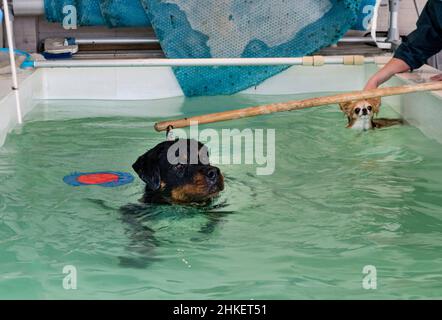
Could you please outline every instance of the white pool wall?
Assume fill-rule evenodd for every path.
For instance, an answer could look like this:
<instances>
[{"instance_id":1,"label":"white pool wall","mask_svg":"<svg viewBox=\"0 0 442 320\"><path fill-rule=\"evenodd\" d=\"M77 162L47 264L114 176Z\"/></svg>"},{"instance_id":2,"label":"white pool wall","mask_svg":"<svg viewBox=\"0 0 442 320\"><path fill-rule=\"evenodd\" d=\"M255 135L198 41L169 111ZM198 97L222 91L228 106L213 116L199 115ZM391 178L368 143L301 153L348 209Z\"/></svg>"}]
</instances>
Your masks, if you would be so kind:
<instances>
[{"instance_id":1,"label":"white pool wall","mask_svg":"<svg viewBox=\"0 0 442 320\"><path fill-rule=\"evenodd\" d=\"M387 97L382 100L389 105L405 119L407 123L418 128L428 137L437 141L442 144L442 91L434 91L430 92L422 92L397 96ZM442 72L429 66L424 66L421 68L411 73L403 73L393 78L389 81L389 85L413 84L431 81L430 78L435 75Z\"/></svg>"},{"instance_id":2,"label":"white pool wall","mask_svg":"<svg viewBox=\"0 0 442 320\"><path fill-rule=\"evenodd\" d=\"M36 97L37 99L54 100L149 100L183 96L183 93L170 67L133 68L131 67L102 67L98 68L66 68L38 69L35 73L39 73L42 81L42 97Z\"/></svg>"},{"instance_id":3,"label":"white pool wall","mask_svg":"<svg viewBox=\"0 0 442 320\"><path fill-rule=\"evenodd\" d=\"M42 99L76 100L80 99L109 100L149 100L183 96L183 93L170 67L132 68L105 68L66 68L40 69L36 72L41 73L44 97ZM295 66L265 81L259 85L242 92L248 94L256 94L273 95L331 91L359 90L367 77L367 70L366 66L325 65L321 67L313 67Z\"/></svg>"}]
</instances>

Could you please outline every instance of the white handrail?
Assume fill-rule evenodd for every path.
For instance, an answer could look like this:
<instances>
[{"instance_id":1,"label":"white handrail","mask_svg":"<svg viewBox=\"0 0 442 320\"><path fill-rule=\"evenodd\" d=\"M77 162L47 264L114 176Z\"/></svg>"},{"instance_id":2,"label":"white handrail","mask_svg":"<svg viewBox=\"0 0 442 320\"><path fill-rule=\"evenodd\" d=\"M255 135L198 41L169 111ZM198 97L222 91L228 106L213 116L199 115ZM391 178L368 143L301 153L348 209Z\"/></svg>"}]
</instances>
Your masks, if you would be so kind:
<instances>
[{"instance_id":1,"label":"white handrail","mask_svg":"<svg viewBox=\"0 0 442 320\"><path fill-rule=\"evenodd\" d=\"M131 38L123 38L119 37L115 38L106 38L74 38L75 44L80 45L97 45L112 44L110 45L119 44L125 44L129 45L140 44L159 44L160 42L157 38L149 37L139 38L141 37ZM387 38L385 37L379 37L375 39L368 37L347 36L349 37L343 37L337 41L343 43L354 43L377 42L385 42Z\"/></svg>"},{"instance_id":2,"label":"white handrail","mask_svg":"<svg viewBox=\"0 0 442 320\"><path fill-rule=\"evenodd\" d=\"M16 104L17 118L18 123L22 125L22 115L20 103L19 87L18 82L16 66L14 46L13 39L12 31L12 27L9 12L9 8L7 0L3 0L3 8L4 12L6 29L7 39L9 50L9 54L11 67L12 83L12 90L14 91Z\"/></svg>"},{"instance_id":3,"label":"white handrail","mask_svg":"<svg viewBox=\"0 0 442 320\"><path fill-rule=\"evenodd\" d=\"M94 60L60 60L34 61L34 68L72 68L95 67L173 67L196 66L265 66L288 65L312 65L335 64L350 64L348 58L355 57L360 59L353 59L362 63L375 63L375 57L349 56L329 56L325 57L319 56L295 58L214 58L192 59L138 59Z\"/></svg>"}]
</instances>

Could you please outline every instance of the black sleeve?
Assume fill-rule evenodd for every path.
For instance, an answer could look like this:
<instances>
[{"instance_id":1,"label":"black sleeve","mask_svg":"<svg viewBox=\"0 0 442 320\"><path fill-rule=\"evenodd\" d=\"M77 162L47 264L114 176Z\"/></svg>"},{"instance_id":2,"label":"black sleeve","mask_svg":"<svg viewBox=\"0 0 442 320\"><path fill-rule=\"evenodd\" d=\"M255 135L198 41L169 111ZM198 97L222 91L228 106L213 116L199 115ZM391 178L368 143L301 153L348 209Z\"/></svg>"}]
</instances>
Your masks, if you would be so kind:
<instances>
[{"instance_id":1,"label":"black sleeve","mask_svg":"<svg viewBox=\"0 0 442 320\"><path fill-rule=\"evenodd\" d=\"M423 10L417 22L417 29L407 36L394 54L394 57L402 60L408 64L412 70L421 67L432 56L442 50L442 0L429 0Z\"/></svg>"}]
</instances>

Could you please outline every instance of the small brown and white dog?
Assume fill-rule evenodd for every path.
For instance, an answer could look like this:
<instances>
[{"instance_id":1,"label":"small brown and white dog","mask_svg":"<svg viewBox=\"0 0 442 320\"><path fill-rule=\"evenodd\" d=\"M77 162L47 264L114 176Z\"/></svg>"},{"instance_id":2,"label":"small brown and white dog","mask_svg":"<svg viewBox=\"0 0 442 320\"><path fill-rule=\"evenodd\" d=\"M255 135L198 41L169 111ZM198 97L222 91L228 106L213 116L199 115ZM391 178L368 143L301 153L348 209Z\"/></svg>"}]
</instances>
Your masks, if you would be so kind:
<instances>
[{"instance_id":1,"label":"small brown and white dog","mask_svg":"<svg viewBox=\"0 0 442 320\"><path fill-rule=\"evenodd\" d=\"M399 119L374 118L376 114L380 111L381 99L379 98L375 98L371 99L347 102L341 103L339 105L341 109L346 115L348 119L348 123L347 128L351 128L357 130L368 130L378 128L382 128L400 124L403 124L403 120Z\"/></svg>"}]
</instances>

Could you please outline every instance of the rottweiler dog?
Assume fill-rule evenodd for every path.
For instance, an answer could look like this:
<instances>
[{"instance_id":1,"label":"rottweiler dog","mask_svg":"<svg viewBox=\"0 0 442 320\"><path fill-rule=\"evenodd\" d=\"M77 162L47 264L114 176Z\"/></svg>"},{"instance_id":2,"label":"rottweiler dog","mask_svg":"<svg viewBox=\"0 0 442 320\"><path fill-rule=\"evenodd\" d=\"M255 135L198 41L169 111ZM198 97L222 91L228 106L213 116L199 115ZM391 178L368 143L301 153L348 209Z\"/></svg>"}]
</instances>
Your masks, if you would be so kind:
<instances>
[{"instance_id":1,"label":"rottweiler dog","mask_svg":"<svg viewBox=\"0 0 442 320\"><path fill-rule=\"evenodd\" d=\"M133 165L133 169L146 184L145 192L141 202L148 203L193 204L206 204L219 194L224 188L224 179L218 167L210 165L209 160L208 150L206 146L200 142L192 139L177 139L173 141L164 141L138 158L138 159Z\"/></svg>"},{"instance_id":2,"label":"rottweiler dog","mask_svg":"<svg viewBox=\"0 0 442 320\"><path fill-rule=\"evenodd\" d=\"M224 189L224 178L218 167L210 165L207 147L201 143L190 139L177 139L173 141L164 141L140 156L133 165L134 170L145 184L144 194L139 204L130 204L120 208L122 219L126 226L132 244L127 248L130 256L120 257L120 264L127 267L143 268L156 260L154 250L159 244L155 236L155 231L145 224L151 220L151 215L159 210L164 205L185 205L191 210L195 207L207 217L207 223L199 230L199 234L208 234L212 232L226 214L232 213L225 211L218 211L223 205L214 205L212 200Z\"/></svg>"}]
</instances>

